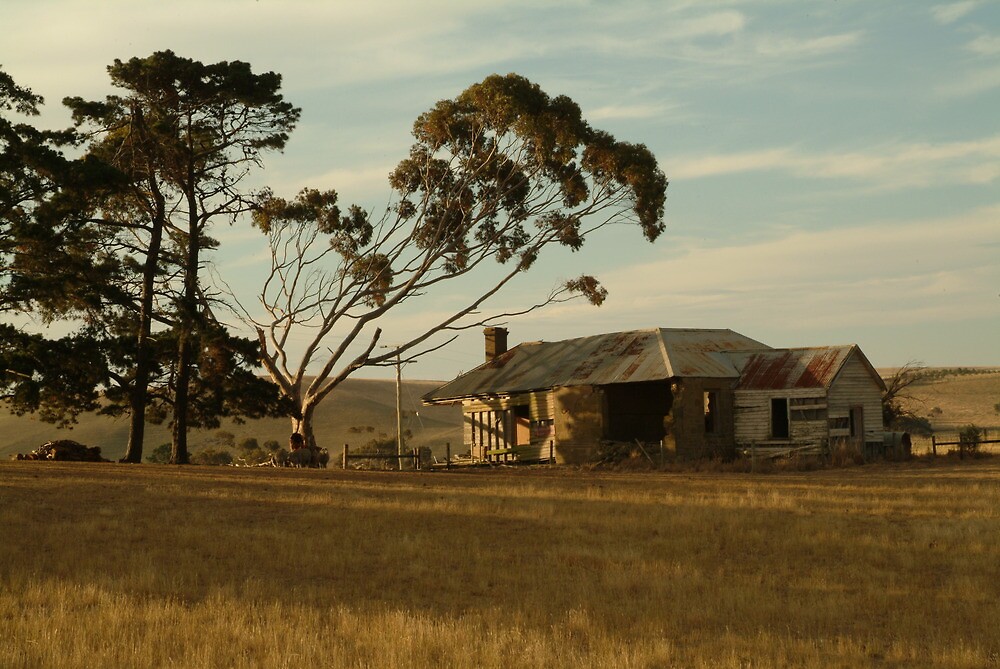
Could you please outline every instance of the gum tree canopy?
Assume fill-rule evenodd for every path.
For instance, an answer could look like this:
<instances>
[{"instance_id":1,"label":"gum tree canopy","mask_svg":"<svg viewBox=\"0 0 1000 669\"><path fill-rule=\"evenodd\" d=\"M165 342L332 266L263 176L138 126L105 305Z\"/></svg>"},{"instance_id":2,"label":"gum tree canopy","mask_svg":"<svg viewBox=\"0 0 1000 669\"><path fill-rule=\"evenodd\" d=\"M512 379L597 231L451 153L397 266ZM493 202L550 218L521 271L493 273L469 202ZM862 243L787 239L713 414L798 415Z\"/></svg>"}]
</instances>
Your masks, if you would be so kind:
<instances>
[{"instance_id":1,"label":"gum tree canopy","mask_svg":"<svg viewBox=\"0 0 1000 669\"><path fill-rule=\"evenodd\" d=\"M293 201L265 196L254 213L255 222L270 238L272 269L259 297L268 317L253 319L247 309L242 310L258 333L264 367L301 411L293 426L313 442L311 420L316 405L350 374L363 366L383 366L409 360L442 346L441 337L580 295L599 305L607 294L595 278L586 274L555 288L540 301L517 310L486 314L487 303L518 275L533 267L547 247L581 248L589 233L612 224L632 224L652 243L662 231L667 180L646 146L618 141L609 134L593 128L582 118L579 106L566 96L551 97L521 75L491 76L451 100L442 100L415 121L413 147L388 178L395 195L377 221L356 206L342 213L334 191L303 190ZM465 296L433 322L393 340L392 347L378 347L386 314L406 303L442 295L446 291ZM301 356L289 350L293 332L308 327L309 339ZM308 379L305 371L314 362L322 364L317 375Z\"/></svg>"}]
</instances>

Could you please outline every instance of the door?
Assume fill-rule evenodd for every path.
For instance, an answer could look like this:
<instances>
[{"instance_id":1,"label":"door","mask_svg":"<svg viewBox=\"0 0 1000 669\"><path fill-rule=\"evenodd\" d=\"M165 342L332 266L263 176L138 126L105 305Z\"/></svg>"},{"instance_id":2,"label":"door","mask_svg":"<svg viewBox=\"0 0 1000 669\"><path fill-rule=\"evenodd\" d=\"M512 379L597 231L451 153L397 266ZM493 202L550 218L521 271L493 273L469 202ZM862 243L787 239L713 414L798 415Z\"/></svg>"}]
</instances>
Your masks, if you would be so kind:
<instances>
[{"instance_id":1,"label":"door","mask_svg":"<svg viewBox=\"0 0 1000 669\"><path fill-rule=\"evenodd\" d=\"M850 408L849 413L849 417L850 435L852 440L860 449L864 443L864 430L863 407L859 405Z\"/></svg>"}]
</instances>

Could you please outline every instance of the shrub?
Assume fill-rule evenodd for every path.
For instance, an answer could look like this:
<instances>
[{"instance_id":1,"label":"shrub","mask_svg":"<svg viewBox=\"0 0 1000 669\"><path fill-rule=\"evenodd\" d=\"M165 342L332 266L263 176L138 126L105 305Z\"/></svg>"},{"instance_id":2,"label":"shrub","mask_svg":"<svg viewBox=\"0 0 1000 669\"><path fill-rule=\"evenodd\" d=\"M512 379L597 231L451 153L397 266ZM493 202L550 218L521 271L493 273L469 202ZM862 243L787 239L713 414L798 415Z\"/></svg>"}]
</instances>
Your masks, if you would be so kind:
<instances>
[{"instance_id":1,"label":"shrub","mask_svg":"<svg viewBox=\"0 0 1000 669\"><path fill-rule=\"evenodd\" d=\"M219 430L214 433L213 441L221 446L228 447L234 446L235 442L235 435L229 431L223 430Z\"/></svg>"},{"instance_id":2,"label":"shrub","mask_svg":"<svg viewBox=\"0 0 1000 669\"><path fill-rule=\"evenodd\" d=\"M984 430L973 424L969 424L961 429L959 433L959 447L961 453L975 455L978 451L980 444L984 437Z\"/></svg>"},{"instance_id":3,"label":"shrub","mask_svg":"<svg viewBox=\"0 0 1000 669\"><path fill-rule=\"evenodd\" d=\"M192 455L190 459L192 464L207 465L227 465L232 464L233 458L230 452L209 447Z\"/></svg>"},{"instance_id":4,"label":"shrub","mask_svg":"<svg viewBox=\"0 0 1000 669\"><path fill-rule=\"evenodd\" d=\"M258 450L260 447L258 442L256 438L251 437L245 439L240 442L238 446L240 450L250 452L248 451Z\"/></svg>"},{"instance_id":5,"label":"shrub","mask_svg":"<svg viewBox=\"0 0 1000 669\"><path fill-rule=\"evenodd\" d=\"M926 418L914 415L898 418L895 424L899 431L906 432L913 434L925 436L930 436L934 432L930 420Z\"/></svg>"},{"instance_id":6,"label":"shrub","mask_svg":"<svg viewBox=\"0 0 1000 669\"><path fill-rule=\"evenodd\" d=\"M165 443L156 447L146 458L147 462L157 464L165 464L169 463L171 455L171 443Z\"/></svg>"},{"instance_id":7,"label":"shrub","mask_svg":"<svg viewBox=\"0 0 1000 669\"><path fill-rule=\"evenodd\" d=\"M383 435L381 439L373 439L361 446L357 448L355 452L359 454L384 454L389 455L396 454L397 450L395 438L388 438ZM365 459L356 461L353 467L361 469L390 470L394 470L398 468L398 461L394 459Z\"/></svg>"}]
</instances>

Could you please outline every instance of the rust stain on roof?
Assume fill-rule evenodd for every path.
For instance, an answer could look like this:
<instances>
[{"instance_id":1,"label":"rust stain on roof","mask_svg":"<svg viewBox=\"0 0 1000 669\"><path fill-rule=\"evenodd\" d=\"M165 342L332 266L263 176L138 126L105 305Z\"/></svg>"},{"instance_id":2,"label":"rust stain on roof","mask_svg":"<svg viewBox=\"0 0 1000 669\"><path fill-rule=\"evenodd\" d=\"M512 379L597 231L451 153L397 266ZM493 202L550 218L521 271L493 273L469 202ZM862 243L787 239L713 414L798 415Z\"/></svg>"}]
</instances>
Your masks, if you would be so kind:
<instances>
[{"instance_id":1,"label":"rust stain on roof","mask_svg":"<svg viewBox=\"0 0 1000 669\"><path fill-rule=\"evenodd\" d=\"M824 348L790 349L754 353L748 357L741 371L741 379L737 387L744 389L775 390L793 388L820 388L829 386L849 354L849 348L843 347L822 347Z\"/></svg>"},{"instance_id":2,"label":"rust stain on roof","mask_svg":"<svg viewBox=\"0 0 1000 669\"><path fill-rule=\"evenodd\" d=\"M727 355L735 351L756 351L770 347L730 330L708 329L668 329L664 328L611 333L554 342L539 342L519 345L476 369L461 376L425 396L425 401L440 401L449 399L531 391L561 386L618 384L663 380L679 375L715 378L737 378L739 372Z\"/></svg>"}]
</instances>

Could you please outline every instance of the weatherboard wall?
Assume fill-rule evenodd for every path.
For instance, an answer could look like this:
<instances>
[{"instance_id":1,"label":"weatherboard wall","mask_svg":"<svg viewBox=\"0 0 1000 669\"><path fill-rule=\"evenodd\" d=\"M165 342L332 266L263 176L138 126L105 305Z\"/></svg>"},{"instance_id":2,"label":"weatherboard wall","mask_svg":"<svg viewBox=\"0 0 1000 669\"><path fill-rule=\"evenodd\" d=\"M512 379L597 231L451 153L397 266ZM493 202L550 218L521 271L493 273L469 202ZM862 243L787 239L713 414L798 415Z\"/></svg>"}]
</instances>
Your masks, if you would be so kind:
<instances>
[{"instance_id":1,"label":"weatherboard wall","mask_svg":"<svg viewBox=\"0 0 1000 669\"><path fill-rule=\"evenodd\" d=\"M852 407L861 407L863 416L863 436L865 442L879 443L883 441L884 424L882 414L882 383L859 351L855 350L845 363L832 384L829 393L829 417L831 424L837 419L849 418ZM846 436L831 429L831 436Z\"/></svg>"}]
</instances>

